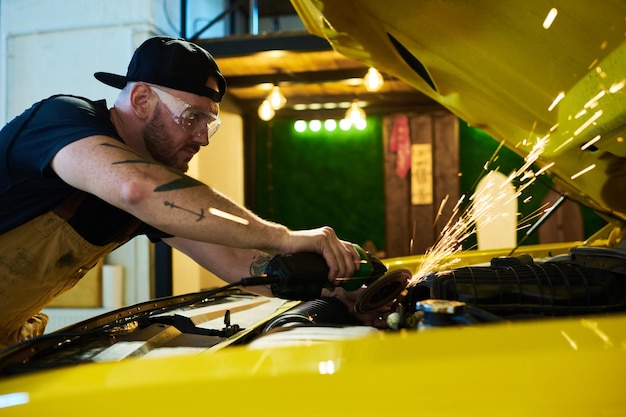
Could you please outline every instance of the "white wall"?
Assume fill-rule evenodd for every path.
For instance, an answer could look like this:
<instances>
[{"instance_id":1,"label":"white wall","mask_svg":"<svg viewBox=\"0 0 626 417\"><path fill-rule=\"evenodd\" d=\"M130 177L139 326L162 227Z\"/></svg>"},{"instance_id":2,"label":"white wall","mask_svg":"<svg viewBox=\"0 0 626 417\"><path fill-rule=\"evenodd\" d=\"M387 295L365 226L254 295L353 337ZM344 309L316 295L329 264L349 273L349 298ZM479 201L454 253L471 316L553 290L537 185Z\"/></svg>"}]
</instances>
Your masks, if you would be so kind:
<instances>
[{"instance_id":1,"label":"white wall","mask_svg":"<svg viewBox=\"0 0 626 417\"><path fill-rule=\"evenodd\" d=\"M102 71L124 74L134 49L150 36L159 35L179 36L180 1L172 0L0 0L0 123L5 123L37 101L57 93L81 95L94 99L106 99L110 105L119 91L95 80L92 73ZM203 150L197 162L197 178L212 185L239 201L243 201L242 132L240 118L234 113L222 112L221 117L225 122L208 149ZM151 295L151 247L145 238L137 238L106 258L108 263L121 264L125 269L125 305L148 299ZM209 21L224 9L224 0L189 0L188 22ZM194 291L200 288L204 271L193 271L201 278L181 287L185 290ZM218 24L202 36L219 37L224 33L224 25ZM179 275L174 279L181 280L192 266L178 266Z\"/></svg>"},{"instance_id":2,"label":"white wall","mask_svg":"<svg viewBox=\"0 0 626 417\"><path fill-rule=\"evenodd\" d=\"M227 95L220 114L223 123L218 132L211 138L209 146L202 149L192 162L188 174L223 192L238 203L242 204L244 200L243 132L242 120L240 116L228 109L228 97ZM173 251L173 273L174 277L173 288L173 294L182 294L220 286L225 283L211 273L199 267L192 261L184 255L177 251Z\"/></svg>"}]
</instances>

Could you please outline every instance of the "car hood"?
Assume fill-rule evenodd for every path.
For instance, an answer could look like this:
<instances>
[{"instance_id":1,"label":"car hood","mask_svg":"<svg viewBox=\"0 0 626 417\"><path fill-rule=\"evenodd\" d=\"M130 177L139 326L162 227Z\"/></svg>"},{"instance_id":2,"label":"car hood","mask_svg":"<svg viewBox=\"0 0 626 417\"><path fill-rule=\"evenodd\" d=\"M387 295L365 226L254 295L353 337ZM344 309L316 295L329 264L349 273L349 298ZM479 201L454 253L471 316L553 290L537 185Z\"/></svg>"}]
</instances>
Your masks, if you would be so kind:
<instances>
[{"instance_id":1,"label":"car hood","mask_svg":"<svg viewBox=\"0 0 626 417\"><path fill-rule=\"evenodd\" d=\"M372 66L413 86L471 125L481 129L539 167L538 171L549 174L556 185L571 198L609 217L626 221L626 194L620 191L626 186L626 146L624 142L626 131L626 64L626 3L620 0L590 2L565 2L555 7L556 17L549 27L544 23L553 5L540 0L517 2L396 0L390 3L373 0L291 0L310 33L327 39L338 52Z\"/></svg>"}]
</instances>

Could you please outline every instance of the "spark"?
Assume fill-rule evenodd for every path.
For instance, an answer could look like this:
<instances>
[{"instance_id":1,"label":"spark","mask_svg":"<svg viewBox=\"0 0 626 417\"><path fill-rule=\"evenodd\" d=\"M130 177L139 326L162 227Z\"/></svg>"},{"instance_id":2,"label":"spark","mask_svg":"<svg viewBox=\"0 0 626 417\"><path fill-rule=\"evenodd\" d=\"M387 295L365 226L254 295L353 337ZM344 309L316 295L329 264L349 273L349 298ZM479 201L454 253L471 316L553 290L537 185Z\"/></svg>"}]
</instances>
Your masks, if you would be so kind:
<instances>
[{"instance_id":1,"label":"spark","mask_svg":"<svg viewBox=\"0 0 626 417\"><path fill-rule=\"evenodd\" d=\"M537 171L535 174L536 177L540 176L542 174L556 164L554 163L556 162L551 162L544 167Z\"/></svg>"},{"instance_id":2,"label":"spark","mask_svg":"<svg viewBox=\"0 0 626 417\"><path fill-rule=\"evenodd\" d=\"M449 195L446 195L444 199L443 199L441 203L437 214L433 225L437 223L437 222L441 216L444 208L449 198Z\"/></svg>"},{"instance_id":3,"label":"spark","mask_svg":"<svg viewBox=\"0 0 626 417\"><path fill-rule=\"evenodd\" d=\"M613 94L621 90L624 86L625 85L625 81L623 79L623 81L616 83L615 83L609 88L609 92Z\"/></svg>"},{"instance_id":4,"label":"spark","mask_svg":"<svg viewBox=\"0 0 626 417\"><path fill-rule=\"evenodd\" d=\"M548 111L552 111L556 106L565 96L565 92L560 92L549 107L548 110Z\"/></svg>"},{"instance_id":5,"label":"spark","mask_svg":"<svg viewBox=\"0 0 626 417\"><path fill-rule=\"evenodd\" d=\"M549 29L553 23L557 16L558 12L559 11L555 8L551 8L548 13L542 25L544 29Z\"/></svg>"},{"instance_id":6,"label":"spark","mask_svg":"<svg viewBox=\"0 0 626 417\"><path fill-rule=\"evenodd\" d=\"M596 136L583 145L582 145L580 149L583 150L585 150L597 142L601 139L601 135L598 135Z\"/></svg>"},{"instance_id":7,"label":"spark","mask_svg":"<svg viewBox=\"0 0 626 417\"><path fill-rule=\"evenodd\" d=\"M208 209L209 213L210 213L218 217L220 217L243 225L247 225L249 224L249 220L240 217L223 211L212 207Z\"/></svg>"},{"instance_id":8,"label":"spark","mask_svg":"<svg viewBox=\"0 0 626 417\"><path fill-rule=\"evenodd\" d=\"M593 164L587 167L575 174L570 177L573 180L590 171L596 168L596 164Z\"/></svg>"},{"instance_id":9,"label":"spark","mask_svg":"<svg viewBox=\"0 0 626 417\"><path fill-rule=\"evenodd\" d=\"M583 109L591 108L595 107L597 102L606 94L606 90L602 90L588 101L583 107L585 108Z\"/></svg>"},{"instance_id":10,"label":"spark","mask_svg":"<svg viewBox=\"0 0 626 417\"><path fill-rule=\"evenodd\" d=\"M555 148L554 152L556 153L557 152L564 147L570 142L573 140L573 137L571 137L565 141L556 148Z\"/></svg>"},{"instance_id":11,"label":"spark","mask_svg":"<svg viewBox=\"0 0 626 417\"><path fill-rule=\"evenodd\" d=\"M584 123L574 132L574 136L576 136L579 134L598 119L598 118L602 116L603 112L602 110L599 110Z\"/></svg>"},{"instance_id":12,"label":"spark","mask_svg":"<svg viewBox=\"0 0 626 417\"><path fill-rule=\"evenodd\" d=\"M527 215L519 221L520 226L518 226L518 230L522 230L528 228L532 226L530 222L534 221L534 220L539 218L544 215L544 214L548 209L549 203L543 203L540 207L536 209L532 212Z\"/></svg>"}]
</instances>

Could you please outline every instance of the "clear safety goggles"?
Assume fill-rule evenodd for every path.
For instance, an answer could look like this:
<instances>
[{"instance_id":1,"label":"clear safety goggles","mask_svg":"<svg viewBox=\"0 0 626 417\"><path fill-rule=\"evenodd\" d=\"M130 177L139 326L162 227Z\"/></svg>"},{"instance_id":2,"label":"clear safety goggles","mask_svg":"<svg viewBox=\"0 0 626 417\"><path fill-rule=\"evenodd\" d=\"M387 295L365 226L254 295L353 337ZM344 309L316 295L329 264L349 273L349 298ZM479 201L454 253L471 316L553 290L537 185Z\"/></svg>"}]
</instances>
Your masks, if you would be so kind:
<instances>
[{"instance_id":1,"label":"clear safety goggles","mask_svg":"<svg viewBox=\"0 0 626 417\"><path fill-rule=\"evenodd\" d=\"M221 121L218 116L212 113L206 113L199 110L194 106L156 87L151 85L150 88L158 97L161 102L164 103L175 123L182 127L183 130L192 135L198 137L206 134L208 139L214 135L221 125Z\"/></svg>"}]
</instances>

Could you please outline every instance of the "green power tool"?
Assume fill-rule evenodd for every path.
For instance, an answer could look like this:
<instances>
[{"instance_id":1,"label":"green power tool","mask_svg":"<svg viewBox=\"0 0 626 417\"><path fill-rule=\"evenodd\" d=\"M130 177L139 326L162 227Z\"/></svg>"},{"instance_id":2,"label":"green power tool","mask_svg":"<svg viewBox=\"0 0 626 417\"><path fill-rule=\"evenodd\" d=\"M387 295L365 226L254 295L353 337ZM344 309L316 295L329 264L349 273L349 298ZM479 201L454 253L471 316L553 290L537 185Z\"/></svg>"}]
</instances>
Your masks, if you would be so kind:
<instances>
[{"instance_id":1,"label":"green power tool","mask_svg":"<svg viewBox=\"0 0 626 417\"><path fill-rule=\"evenodd\" d=\"M323 256L317 253L302 252L298 253L277 255L272 258L265 270L265 277L253 277L241 279L244 286L270 284L273 295L280 298L292 300L307 300L319 298L323 288L333 289L332 283L328 281L329 268ZM377 258L357 245L353 245L361 257L359 268L351 277L339 278L335 281L338 285L348 291L353 291L364 285L369 285L387 272L385 265Z\"/></svg>"}]
</instances>

